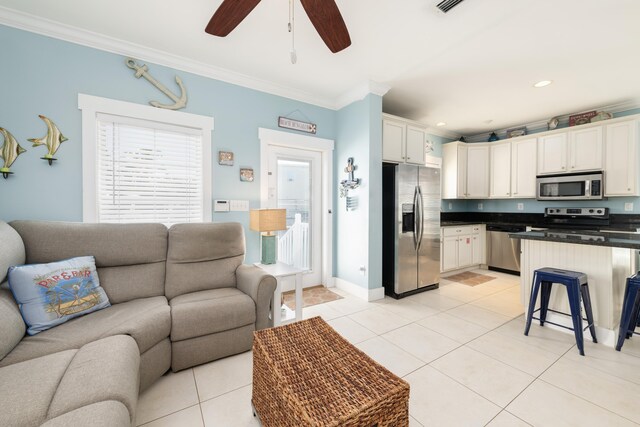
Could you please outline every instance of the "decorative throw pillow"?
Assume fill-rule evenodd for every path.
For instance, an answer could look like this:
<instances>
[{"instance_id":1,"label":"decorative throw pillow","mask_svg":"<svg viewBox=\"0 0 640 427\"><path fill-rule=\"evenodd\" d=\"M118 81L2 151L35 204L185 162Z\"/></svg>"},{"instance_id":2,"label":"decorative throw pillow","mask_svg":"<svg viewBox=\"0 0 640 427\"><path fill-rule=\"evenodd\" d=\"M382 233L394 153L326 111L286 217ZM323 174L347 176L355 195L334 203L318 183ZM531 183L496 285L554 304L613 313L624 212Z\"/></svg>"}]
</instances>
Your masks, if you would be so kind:
<instances>
[{"instance_id":1,"label":"decorative throw pillow","mask_svg":"<svg viewBox=\"0 0 640 427\"><path fill-rule=\"evenodd\" d=\"M9 285L27 326L27 334L34 335L71 319L111 306L105 291L100 285L93 256L86 256L45 264L36 264L11 267L8 272Z\"/></svg>"}]
</instances>

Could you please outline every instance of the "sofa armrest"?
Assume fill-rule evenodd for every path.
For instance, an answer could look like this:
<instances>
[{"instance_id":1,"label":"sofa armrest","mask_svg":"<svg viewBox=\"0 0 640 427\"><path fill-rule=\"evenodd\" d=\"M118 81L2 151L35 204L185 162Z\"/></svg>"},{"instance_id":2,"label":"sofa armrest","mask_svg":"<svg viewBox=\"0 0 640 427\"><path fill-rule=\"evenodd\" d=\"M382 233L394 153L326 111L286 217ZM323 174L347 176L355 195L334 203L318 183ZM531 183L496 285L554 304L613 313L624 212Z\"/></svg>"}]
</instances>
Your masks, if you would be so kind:
<instances>
[{"instance_id":1,"label":"sofa armrest","mask_svg":"<svg viewBox=\"0 0 640 427\"><path fill-rule=\"evenodd\" d=\"M274 276L268 274L258 267L250 265L240 265L236 271L237 288L252 298L256 306L256 330L267 328L273 326L273 320L271 317L271 307L274 294L276 287L276 280Z\"/></svg>"}]
</instances>

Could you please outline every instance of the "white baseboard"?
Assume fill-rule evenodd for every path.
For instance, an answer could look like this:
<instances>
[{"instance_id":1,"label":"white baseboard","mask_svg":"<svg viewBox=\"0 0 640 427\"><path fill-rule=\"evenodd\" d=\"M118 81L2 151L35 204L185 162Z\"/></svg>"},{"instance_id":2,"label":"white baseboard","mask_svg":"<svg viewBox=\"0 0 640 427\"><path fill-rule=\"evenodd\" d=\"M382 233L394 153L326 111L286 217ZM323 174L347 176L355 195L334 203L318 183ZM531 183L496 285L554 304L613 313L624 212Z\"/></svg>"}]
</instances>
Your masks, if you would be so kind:
<instances>
[{"instance_id":1,"label":"white baseboard","mask_svg":"<svg viewBox=\"0 0 640 427\"><path fill-rule=\"evenodd\" d=\"M333 280L335 287L342 290L363 300L368 302L383 299L384 297L384 288L382 287L371 289L364 288L353 283L337 277L334 277Z\"/></svg>"}]
</instances>

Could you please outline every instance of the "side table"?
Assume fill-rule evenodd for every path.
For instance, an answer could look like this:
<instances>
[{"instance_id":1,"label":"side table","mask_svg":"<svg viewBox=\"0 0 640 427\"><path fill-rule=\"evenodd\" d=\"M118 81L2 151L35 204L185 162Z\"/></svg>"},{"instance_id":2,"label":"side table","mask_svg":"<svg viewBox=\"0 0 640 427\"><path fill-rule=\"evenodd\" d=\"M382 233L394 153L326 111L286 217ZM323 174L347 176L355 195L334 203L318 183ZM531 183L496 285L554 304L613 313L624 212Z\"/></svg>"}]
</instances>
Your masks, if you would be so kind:
<instances>
[{"instance_id":1,"label":"side table","mask_svg":"<svg viewBox=\"0 0 640 427\"><path fill-rule=\"evenodd\" d=\"M277 285L274 295L274 302L272 305L272 317L274 326L277 326L295 321L302 320L302 310L303 306L302 295L303 288L302 283L302 275L304 270L296 268L287 264L276 262L278 263L266 265L259 263L253 264L262 269L269 274L273 275L276 279ZM287 307L281 304L282 284L284 278L295 276L295 313Z\"/></svg>"}]
</instances>

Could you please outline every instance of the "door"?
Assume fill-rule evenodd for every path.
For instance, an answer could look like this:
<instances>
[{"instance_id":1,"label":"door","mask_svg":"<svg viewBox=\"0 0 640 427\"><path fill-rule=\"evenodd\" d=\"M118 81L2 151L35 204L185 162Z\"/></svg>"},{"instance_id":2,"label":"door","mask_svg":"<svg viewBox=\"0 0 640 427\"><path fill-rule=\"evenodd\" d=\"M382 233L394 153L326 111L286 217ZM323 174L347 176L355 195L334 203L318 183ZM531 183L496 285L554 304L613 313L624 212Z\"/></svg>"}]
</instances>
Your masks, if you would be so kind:
<instances>
[{"instance_id":1,"label":"door","mask_svg":"<svg viewBox=\"0 0 640 427\"><path fill-rule=\"evenodd\" d=\"M417 204L421 217L417 219L419 235L417 239L418 273L417 287L422 287L431 285L439 282L440 262L440 214L441 206L440 189L441 172L440 168L418 167L418 191Z\"/></svg>"},{"instance_id":2,"label":"door","mask_svg":"<svg viewBox=\"0 0 640 427\"><path fill-rule=\"evenodd\" d=\"M322 261L322 223L321 218L322 190L321 153L317 151L289 148L274 146L269 146L268 161L269 184L268 203L269 208L280 208L286 209L286 220L287 230L277 232L278 240L278 261L306 270L303 276L303 286L308 287L318 285L322 283L321 265Z\"/></svg>"},{"instance_id":3,"label":"door","mask_svg":"<svg viewBox=\"0 0 640 427\"><path fill-rule=\"evenodd\" d=\"M489 194L489 145L477 146L480 144L471 144L467 149L467 198L471 198L475 199L482 198L487 198Z\"/></svg>"},{"instance_id":4,"label":"door","mask_svg":"<svg viewBox=\"0 0 640 427\"><path fill-rule=\"evenodd\" d=\"M511 142L505 142L495 143L490 146L490 198L508 198L511 194L511 187L510 183L511 179Z\"/></svg>"},{"instance_id":5,"label":"door","mask_svg":"<svg viewBox=\"0 0 640 427\"><path fill-rule=\"evenodd\" d=\"M458 238L458 267L465 267L473 264L473 250L472 235L463 235Z\"/></svg>"},{"instance_id":6,"label":"door","mask_svg":"<svg viewBox=\"0 0 640 427\"><path fill-rule=\"evenodd\" d=\"M638 172L637 147L637 143L638 121L630 121L606 125L605 160L605 196L637 195L637 176Z\"/></svg>"},{"instance_id":7,"label":"door","mask_svg":"<svg viewBox=\"0 0 640 427\"><path fill-rule=\"evenodd\" d=\"M557 134L541 137L538 142L538 174L561 173L566 172L567 158L567 133L559 133Z\"/></svg>"},{"instance_id":8,"label":"door","mask_svg":"<svg viewBox=\"0 0 640 427\"><path fill-rule=\"evenodd\" d=\"M443 237L443 247L442 254L443 258L442 263L442 271L446 271L456 269L458 266L458 236L452 236L448 237Z\"/></svg>"},{"instance_id":9,"label":"door","mask_svg":"<svg viewBox=\"0 0 640 427\"><path fill-rule=\"evenodd\" d=\"M425 165L425 147L426 135L424 129L407 125L406 131L406 162L412 164L421 165Z\"/></svg>"},{"instance_id":10,"label":"door","mask_svg":"<svg viewBox=\"0 0 640 427\"><path fill-rule=\"evenodd\" d=\"M418 167L406 165L397 165L396 182L397 187L396 192L398 196L397 204L398 234L397 275L395 287L396 293L403 293L417 288L417 258L416 254L418 231L417 219L420 215L416 211L416 204L418 177Z\"/></svg>"},{"instance_id":11,"label":"door","mask_svg":"<svg viewBox=\"0 0 640 427\"><path fill-rule=\"evenodd\" d=\"M511 187L512 197L517 198L536 198L536 179L537 139L533 138L524 140L516 141L512 142L512 167L511 178L512 182Z\"/></svg>"},{"instance_id":12,"label":"door","mask_svg":"<svg viewBox=\"0 0 640 427\"><path fill-rule=\"evenodd\" d=\"M601 170L603 166L603 134L601 125L593 128L571 131L569 135L569 161L568 165L571 172L594 170Z\"/></svg>"},{"instance_id":13,"label":"door","mask_svg":"<svg viewBox=\"0 0 640 427\"><path fill-rule=\"evenodd\" d=\"M404 162L405 155L404 150L405 133L406 127L404 124L386 120L383 120L383 151L382 156L383 160L393 162Z\"/></svg>"}]
</instances>

